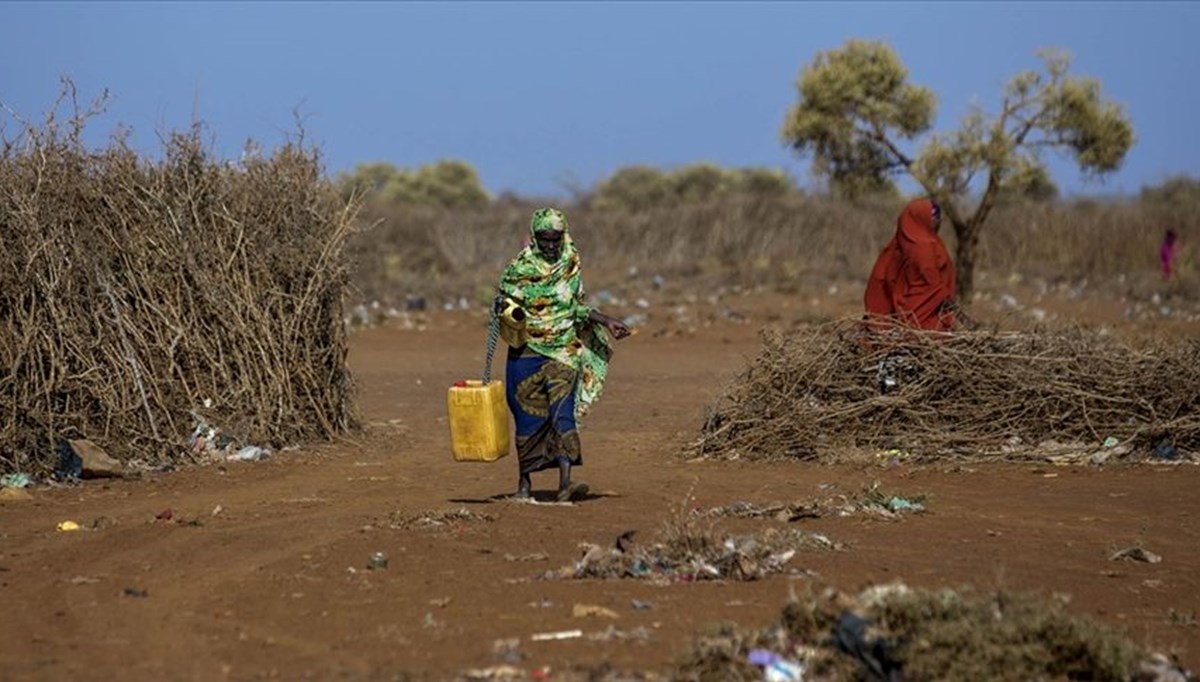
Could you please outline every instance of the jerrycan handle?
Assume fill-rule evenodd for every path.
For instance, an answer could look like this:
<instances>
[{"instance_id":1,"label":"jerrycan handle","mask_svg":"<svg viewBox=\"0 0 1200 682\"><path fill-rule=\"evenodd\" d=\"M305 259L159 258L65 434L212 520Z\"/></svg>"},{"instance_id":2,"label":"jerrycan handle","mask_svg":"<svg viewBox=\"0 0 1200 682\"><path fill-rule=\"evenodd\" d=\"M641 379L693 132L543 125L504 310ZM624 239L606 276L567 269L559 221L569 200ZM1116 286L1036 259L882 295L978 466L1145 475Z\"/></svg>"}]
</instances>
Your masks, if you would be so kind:
<instances>
[{"instance_id":1,"label":"jerrycan handle","mask_svg":"<svg viewBox=\"0 0 1200 682\"><path fill-rule=\"evenodd\" d=\"M485 363L482 378L482 382L485 387L489 385L491 381L492 367L494 355L498 340L500 327L500 322L497 307L501 297L497 297L490 309L490 315L486 340Z\"/></svg>"}]
</instances>

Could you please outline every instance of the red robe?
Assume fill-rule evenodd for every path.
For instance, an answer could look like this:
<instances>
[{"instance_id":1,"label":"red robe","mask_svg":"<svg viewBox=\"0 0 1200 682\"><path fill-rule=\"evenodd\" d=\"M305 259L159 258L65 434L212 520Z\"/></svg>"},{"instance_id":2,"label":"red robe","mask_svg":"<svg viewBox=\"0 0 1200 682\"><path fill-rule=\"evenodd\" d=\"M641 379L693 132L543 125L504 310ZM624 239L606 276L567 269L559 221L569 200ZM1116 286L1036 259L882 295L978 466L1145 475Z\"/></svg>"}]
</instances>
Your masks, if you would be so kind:
<instances>
[{"instance_id":1,"label":"red robe","mask_svg":"<svg viewBox=\"0 0 1200 682\"><path fill-rule=\"evenodd\" d=\"M937 331L950 331L955 325L954 315L945 304L954 300L956 282L955 269L948 252L933 227L932 202L928 199L918 199L909 203L899 217L895 235L881 253L871 273L864 298L867 312L872 318L893 317L915 328Z\"/></svg>"}]
</instances>

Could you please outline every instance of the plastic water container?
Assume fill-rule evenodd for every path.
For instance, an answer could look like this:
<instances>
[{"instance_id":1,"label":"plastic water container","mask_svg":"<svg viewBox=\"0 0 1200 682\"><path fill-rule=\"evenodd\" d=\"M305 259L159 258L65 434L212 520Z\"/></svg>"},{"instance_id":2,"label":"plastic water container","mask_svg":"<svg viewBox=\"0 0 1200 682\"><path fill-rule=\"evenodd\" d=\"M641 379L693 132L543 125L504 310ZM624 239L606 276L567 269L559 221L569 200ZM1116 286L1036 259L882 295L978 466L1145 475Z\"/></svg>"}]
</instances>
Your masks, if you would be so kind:
<instances>
[{"instance_id":1,"label":"plastic water container","mask_svg":"<svg viewBox=\"0 0 1200 682\"><path fill-rule=\"evenodd\" d=\"M509 454L510 445L508 415L502 381L495 380L485 386L479 380L469 380L452 386L448 393L448 411L453 457L457 461L493 462Z\"/></svg>"}]
</instances>

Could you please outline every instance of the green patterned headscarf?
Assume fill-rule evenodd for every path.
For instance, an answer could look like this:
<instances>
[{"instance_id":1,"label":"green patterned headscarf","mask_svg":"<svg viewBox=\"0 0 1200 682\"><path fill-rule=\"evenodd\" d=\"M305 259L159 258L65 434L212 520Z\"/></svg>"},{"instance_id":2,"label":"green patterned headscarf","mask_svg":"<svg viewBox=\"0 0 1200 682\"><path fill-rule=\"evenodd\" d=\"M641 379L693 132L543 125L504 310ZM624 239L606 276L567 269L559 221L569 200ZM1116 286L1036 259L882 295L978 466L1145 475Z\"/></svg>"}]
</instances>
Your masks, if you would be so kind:
<instances>
[{"instance_id":1,"label":"green patterned headscarf","mask_svg":"<svg viewBox=\"0 0 1200 682\"><path fill-rule=\"evenodd\" d=\"M528 346L537 353L567 365L579 372L576 400L576 413L581 417L601 393L611 352L611 342L607 329L587 319L591 309L585 302L586 296L582 282L579 256L570 237L566 216L557 209L543 208L534 212L531 222L531 243L520 252L503 273L499 287L500 292L520 304L526 313L526 330L529 336ZM537 233L551 230L563 232L563 243L559 257L555 262L549 262L538 249L536 238Z\"/></svg>"}]
</instances>

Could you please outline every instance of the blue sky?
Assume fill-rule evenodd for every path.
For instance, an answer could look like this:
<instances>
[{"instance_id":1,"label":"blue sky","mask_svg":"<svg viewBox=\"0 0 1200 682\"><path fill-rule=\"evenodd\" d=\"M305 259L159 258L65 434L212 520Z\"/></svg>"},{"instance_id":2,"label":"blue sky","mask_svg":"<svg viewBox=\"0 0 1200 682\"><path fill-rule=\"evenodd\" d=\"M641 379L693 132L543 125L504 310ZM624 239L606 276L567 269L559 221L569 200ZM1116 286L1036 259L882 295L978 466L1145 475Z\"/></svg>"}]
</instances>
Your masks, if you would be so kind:
<instances>
[{"instance_id":1,"label":"blue sky","mask_svg":"<svg viewBox=\"0 0 1200 682\"><path fill-rule=\"evenodd\" d=\"M1015 71L1036 67L1035 49L1057 45L1074 55L1074 73L1101 78L1107 95L1127 106L1139 138L1122 169L1102 183L1088 183L1067 163L1052 163L1056 180L1069 193L1122 193L1182 172L1200 176L1200 75L1200 3L1102 2L1033 3L905 2L785 3L323 3L108 3L0 2L0 103L33 118L53 101L61 74L71 76L84 97L108 88L113 95L106 114L91 125L90 138L100 143L120 123L132 128L134 145L149 154L157 150L157 131L186 127L195 115L206 122L221 154L235 157L248 137L270 146L294 129L292 112L298 108L331 173L376 159L410 167L449 157L474 163L489 190L561 195L564 178L590 185L625 164L644 163L667 167L698 161L779 167L808 184L808 162L793 157L778 139L783 116L796 97L794 83L800 70L818 51L837 47L850 38L883 39L897 50L915 82L931 87L939 97L938 129L953 126L973 99L994 106L1002 85Z\"/></svg>"}]
</instances>

